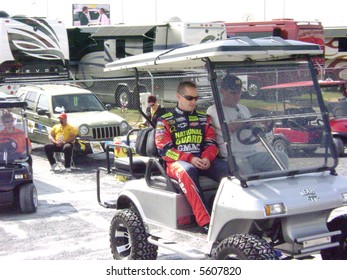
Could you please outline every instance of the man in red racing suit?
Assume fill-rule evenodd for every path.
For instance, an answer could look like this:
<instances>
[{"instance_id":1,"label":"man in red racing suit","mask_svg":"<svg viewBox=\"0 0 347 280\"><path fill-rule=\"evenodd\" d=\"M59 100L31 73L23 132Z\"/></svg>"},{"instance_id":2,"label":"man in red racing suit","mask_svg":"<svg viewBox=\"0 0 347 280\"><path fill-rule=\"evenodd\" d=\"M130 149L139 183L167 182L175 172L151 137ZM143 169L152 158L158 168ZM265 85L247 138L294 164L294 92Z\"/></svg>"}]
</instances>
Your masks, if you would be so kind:
<instances>
[{"instance_id":1,"label":"man in red racing suit","mask_svg":"<svg viewBox=\"0 0 347 280\"><path fill-rule=\"evenodd\" d=\"M210 117L202 112L196 111L196 102L198 98L197 88L192 82L182 82L178 87L176 96L178 100L177 106L172 113L170 112L163 115L159 118L157 123L155 140L159 155L167 162L167 175L179 181L179 185L191 206L198 225L202 227L207 231L210 218L209 207L205 199L199 183L199 175L204 175L213 179L218 182L229 174L226 162L216 157L218 153L215 132L211 124Z\"/></svg>"}]
</instances>

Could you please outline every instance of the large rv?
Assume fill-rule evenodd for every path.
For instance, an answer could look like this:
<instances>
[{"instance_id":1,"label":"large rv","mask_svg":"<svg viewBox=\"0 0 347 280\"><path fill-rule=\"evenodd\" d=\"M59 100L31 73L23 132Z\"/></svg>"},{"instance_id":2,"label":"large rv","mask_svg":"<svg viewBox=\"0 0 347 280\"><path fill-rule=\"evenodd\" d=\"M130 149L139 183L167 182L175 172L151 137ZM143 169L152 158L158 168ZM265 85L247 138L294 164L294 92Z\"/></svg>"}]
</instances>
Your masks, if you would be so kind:
<instances>
[{"instance_id":1,"label":"large rv","mask_svg":"<svg viewBox=\"0 0 347 280\"><path fill-rule=\"evenodd\" d=\"M87 87L110 103L114 103L117 107L132 107L135 100L131 97L135 87L134 80L126 80L129 76L129 72L121 72L117 74L103 71L106 64L126 57L144 53L148 53L167 49L178 48L190 45L223 39L226 39L225 25L222 23L187 23L178 21L163 24L149 25L123 25L101 26L85 26L68 28L68 33L70 49L70 62L72 73L77 80L82 80ZM150 92L158 96L164 104L168 104L173 101L172 91L176 90L177 86L177 82L167 83L167 79L154 79L143 73L139 92ZM116 78L109 82L97 80L106 78ZM174 73L172 74L181 76L183 73Z\"/></svg>"},{"instance_id":2,"label":"large rv","mask_svg":"<svg viewBox=\"0 0 347 280\"><path fill-rule=\"evenodd\" d=\"M62 22L57 20L50 20L43 18L30 17L20 16L10 17L5 13L1 13L0 20L0 34L1 38L0 49L0 80L1 90L10 93L14 93L13 89L19 85L15 83L31 82L47 80L60 80L69 78L69 51L66 28Z\"/></svg>"},{"instance_id":3,"label":"large rv","mask_svg":"<svg viewBox=\"0 0 347 280\"><path fill-rule=\"evenodd\" d=\"M325 39L325 77L335 80L342 79L347 80L347 26L343 27L324 27Z\"/></svg>"}]
</instances>

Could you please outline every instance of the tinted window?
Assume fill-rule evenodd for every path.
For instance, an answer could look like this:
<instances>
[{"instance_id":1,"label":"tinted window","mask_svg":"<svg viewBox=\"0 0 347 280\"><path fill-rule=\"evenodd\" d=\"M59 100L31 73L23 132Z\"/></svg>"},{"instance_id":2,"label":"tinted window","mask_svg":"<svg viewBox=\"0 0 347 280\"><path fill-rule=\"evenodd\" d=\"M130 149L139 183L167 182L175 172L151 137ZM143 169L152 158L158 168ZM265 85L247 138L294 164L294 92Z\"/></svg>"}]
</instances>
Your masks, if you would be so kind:
<instances>
[{"instance_id":1,"label":"tinted window","mask_svg":"<svg viewBox=\"0 0 347 280\"><path fill-rule=\"evenodd\" d=\"M37 109L42 109L49 110L49 104L48 97L44 95L40 95L38 102Z\"/></svg>"},{"instance_id":2,"label":"tinted window","mask_svg":"<svg viewBox=\"0 0 347 280\"><path fill-rule=\"evenodd\" d=\"M26 96L25 101L27 101L28 105L27 109L34 110L35 104L36 99L38 94L36 93L38 92L35 92L29 91Z\"/></svg>"},{"instance_id":3,"label":"tinted window","mask_svg":"<svg viewBox=\"0 0 347 280\"><path fill-rule=\"evenodd\" d=\"M98 111L104 111L105 109L101 102L92 94L81 94L77 95L71 94L72 95L54 96L52 101L53 103L53 107L54 113L58 113L62 111L62 107L64 107L64 111L67 113L75 112Z\"/></svg>"}]
</instances>

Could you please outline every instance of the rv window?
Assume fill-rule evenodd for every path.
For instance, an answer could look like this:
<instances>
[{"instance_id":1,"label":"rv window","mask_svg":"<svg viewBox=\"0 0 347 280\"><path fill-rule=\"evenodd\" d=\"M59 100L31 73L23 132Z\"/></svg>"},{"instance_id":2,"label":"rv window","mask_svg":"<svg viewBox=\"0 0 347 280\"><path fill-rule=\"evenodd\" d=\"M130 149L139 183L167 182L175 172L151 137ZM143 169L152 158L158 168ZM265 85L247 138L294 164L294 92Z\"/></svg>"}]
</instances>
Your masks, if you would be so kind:
<instances>
[{"instance_id":1,"label":"rv window","mask_svg":"<svg viewBox=\"0 0 347 280\"><path fill-rule=\"evenodd\" d=\"M117 39L116 44L116 57L119 58L124 58L126 57L125 48L125 40Z\"/></svg>"},{"instance_id":2,"label":"rv window","mask_svg":"<svg viewBox=\"0 0 347 280\"><path fill-rule=\"evenodd\" d=\"M346 52L347 50L347 38L339 38L339 45L338 47L340 52Z\"/></svg>"}]
</instances>

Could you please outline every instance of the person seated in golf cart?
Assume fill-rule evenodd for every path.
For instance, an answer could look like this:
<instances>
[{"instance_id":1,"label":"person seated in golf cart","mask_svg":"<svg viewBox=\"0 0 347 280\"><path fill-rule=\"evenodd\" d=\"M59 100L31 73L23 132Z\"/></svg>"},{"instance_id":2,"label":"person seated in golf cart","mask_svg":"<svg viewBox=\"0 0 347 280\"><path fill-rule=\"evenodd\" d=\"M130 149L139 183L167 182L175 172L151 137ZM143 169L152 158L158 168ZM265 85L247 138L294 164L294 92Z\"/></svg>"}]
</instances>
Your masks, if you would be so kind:
<instances>
[{"instance_id":1,"label":"person seated in golf cart","mask_svg":"<svg viewBox=\"0 0 347 280\"><path fill-rule=\"evenodd\" d=\"M268 152L260 150L258 144L248 145L242 144L236 135L243 125L242 123L235 123L232 121L251 118L251 113L247 107L239 103L241 97L242 87L242 80L233 75L227 75L222 79L220 87L220 92L222 96L223 109L226 121L228 125L231 136L232 148L234 154L237 162L244 174L250 174L275 170L279 170L279 167L275 160L272 158ZM207 113L211 118L212 123L215 129L216 133L217 142L219 146L219 155L223 160L228 156L226 145L223 138L220 124L218 118L216 105L213 105L208 108ZM286 153L282 152L277 152L278 155L284 166L288 167L288 157ZM264 130L267 123L264 123Z\"/></svg>"},{"instance_id":2,"label":"person seated in golf cart","mask_svg":"<svg viewBox=\"0 0 347 280\"><path fill-rule=\"evenodd\" d=\"M28 155L27 154L27 139L23 130L17 127L16 126L16 121L10 112L4 110L1 119L2 123L0 131L0 149L1 157L5 156L9 160L15 160L26 159ZM27 162L31 163L31 159Z\"/></svg>"},{"instance_id":3,"label":"person seated in golf cart","mask_svg":"<svg viewBox=\"0 0 347 280\"><path fill-rule=\"evenodd\" d=\"M209 206L206 201L199 183L199 175L204 175L218 182L223 178L228 176L228 168L226 162L216 157L218 153L218 149L215 136L215 132L211 124L210 117L204 113L196 110L196 104L199 97L195 83L185 81L179 84L176 95L178 102L173 112L169 112L161 116L158 120L156 128L155 142L159 154L166 162L168 176L178 180L181 188L191 206L197 222L204 232L208 232L208 227L210 220Z\"/></svg>"}]
</instances>

